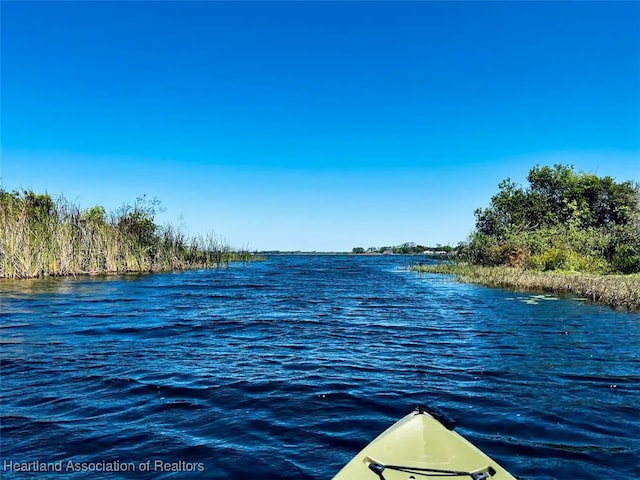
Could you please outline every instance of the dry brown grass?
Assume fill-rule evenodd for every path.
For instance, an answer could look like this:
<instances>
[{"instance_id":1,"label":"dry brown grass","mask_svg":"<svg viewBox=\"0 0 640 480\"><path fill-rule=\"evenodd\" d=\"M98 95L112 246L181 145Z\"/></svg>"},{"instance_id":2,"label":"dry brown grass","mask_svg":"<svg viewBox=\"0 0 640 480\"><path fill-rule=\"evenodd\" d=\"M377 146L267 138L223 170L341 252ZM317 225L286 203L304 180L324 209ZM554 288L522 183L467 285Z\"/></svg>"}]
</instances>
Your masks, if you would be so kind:
<instances>
[{"instance_id":1,"label":"dry brown grass","mask_svg":"<svg viewBox=\"0 0 640 480\"><path fill-rule=\"evenodd\" d=\"M486 267L461 264L438 264L434 265L420 265L412 267L415 271L426 273L432 273L453 274L461 282L482 284L487 286L505 288L521 291L536 291L563 294L571 294L588 299L593 302L607 305L617 308L640 311L640 275L603 275L572 272L545 272L504 266L498 267Z\"/></svg>"}]
</instances>

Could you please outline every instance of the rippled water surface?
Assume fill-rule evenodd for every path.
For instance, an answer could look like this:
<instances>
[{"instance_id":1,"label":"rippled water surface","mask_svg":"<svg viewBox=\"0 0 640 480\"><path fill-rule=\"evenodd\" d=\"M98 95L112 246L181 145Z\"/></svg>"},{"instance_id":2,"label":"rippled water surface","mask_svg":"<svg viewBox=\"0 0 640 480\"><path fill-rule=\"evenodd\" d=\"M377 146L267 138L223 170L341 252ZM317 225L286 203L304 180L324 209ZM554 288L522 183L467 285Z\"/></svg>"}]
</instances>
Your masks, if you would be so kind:
<instances>
[{"instance_id":1,"label":"rippled water surface","mask_svg":"<svg viewBox=\"0 0 640 480\"><path fill-rule=\"evenodd\" d=\"M523 479L563 479L638 478L640 471L640 315L575 301L455 283L446 277L417 274L406 270L409 257L277 256L270 260L228 270L113 277L1 283L1 477L28 477L7 468L7 462L66 462L62 473L42 473L28 478L193 478L328 479L377 434L421 403L437 405L458 421L458 431ZM67 465L131 463L137 466L150 460L173 464L148 473L72 473Z\"/></svg>"}]
</instances>

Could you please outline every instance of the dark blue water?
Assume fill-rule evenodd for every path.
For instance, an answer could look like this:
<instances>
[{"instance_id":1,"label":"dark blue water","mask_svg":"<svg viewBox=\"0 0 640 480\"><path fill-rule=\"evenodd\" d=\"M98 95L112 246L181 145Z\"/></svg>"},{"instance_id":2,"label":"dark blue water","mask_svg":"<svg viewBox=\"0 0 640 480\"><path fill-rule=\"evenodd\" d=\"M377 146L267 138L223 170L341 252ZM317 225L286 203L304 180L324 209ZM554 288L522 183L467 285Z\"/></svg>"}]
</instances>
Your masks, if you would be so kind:
<instances>
[{"instance_id":1,"label":"dark blue water","mask_svg":"<svg viewBox=\"0 0 640 480\"><path fill-rule=\"evenodd\" d=\"M459 422L461 432L521 479L567 479L636 478L640 473L640 316L568 299L547 298L456 283L445 277L407 272L408 257L285 256L228 270L115 277L2 283L1 368L1 466L2 478L235 478L286 479L331 478L360 448L418 404L437 404ZM16 472L11 464L38 461L64 471L31 475ZM117 468L118 461L136 472L104 473L91 470Z\"/></svg>"}]
</instances>

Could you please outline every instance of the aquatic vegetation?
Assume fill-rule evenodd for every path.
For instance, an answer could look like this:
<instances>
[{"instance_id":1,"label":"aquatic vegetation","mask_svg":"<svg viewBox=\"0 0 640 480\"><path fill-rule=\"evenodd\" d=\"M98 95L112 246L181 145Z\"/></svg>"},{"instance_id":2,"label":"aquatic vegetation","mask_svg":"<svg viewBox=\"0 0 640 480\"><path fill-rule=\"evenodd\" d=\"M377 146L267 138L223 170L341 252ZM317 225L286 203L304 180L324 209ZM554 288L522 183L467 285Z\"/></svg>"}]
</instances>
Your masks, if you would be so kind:
<instances>
[{"instance_id":1,"label":"aquatic vegetation","mask_svg":"<svg viewBox=\"0 0 640 480\"><path fill-rule=\"evenodd\" d=\"M459 263L441 263L428 265L417 265L412 267L413 270L424 273L442 273L455 275L457 280L468 283L476 283L488 286L506 288L521 291L549 292L563 294L573 294L597 303L633 310L640 310L640 275L603 275L575 272L560 272L540 271L504 266L489 267Z\"/></svg>"},{"instance_id":2,"label":"aquatic vegetation","mask_svg":"<svg viewBox=\"0 0 640 480\"><path fill-rule=\"evenodd\" d=\"M85 210L61 197L56 199L47 194L37 194L31 191L9 192L0 189L0 278L26 278L87 274L166 271L200 268L218 268L227 266L234 261L246 262L255 258L247 249L234 250L216 235L188 237L176 227L158 225L155 220L159 202L141 197L132 205L126 205L109 215L102 206L95 206Z\"/></svg>"}]
</instances>

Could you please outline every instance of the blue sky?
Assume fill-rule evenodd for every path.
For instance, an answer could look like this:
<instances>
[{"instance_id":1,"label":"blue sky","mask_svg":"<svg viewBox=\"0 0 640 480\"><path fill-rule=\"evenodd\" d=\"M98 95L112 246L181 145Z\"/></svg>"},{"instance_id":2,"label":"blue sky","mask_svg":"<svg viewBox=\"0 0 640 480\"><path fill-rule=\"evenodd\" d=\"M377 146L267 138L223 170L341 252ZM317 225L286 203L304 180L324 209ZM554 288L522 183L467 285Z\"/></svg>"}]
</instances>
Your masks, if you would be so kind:
<instances>
[{"instance_id":1,"label":"blue sky","mask_svg":"<svg viewBox=\"0 0 640 480\"><path fill-rule=\"evenodd\" d=\"M188 233L217 233L233 245L259 249L335 251L408 242L454 244L465 239L474 226L473 209L488 205L499 181L507 177L522 182L534 164L572 163L578 169L626 180L640 180L640 3L636 2L128 2L6 2L2 2L1 113L2 183L5 189L26 188L62 195L86 208L99 203L111 210L143 194L160 199L165 209L158 220L182 225Z\"/></svg>"}]
</instances>

